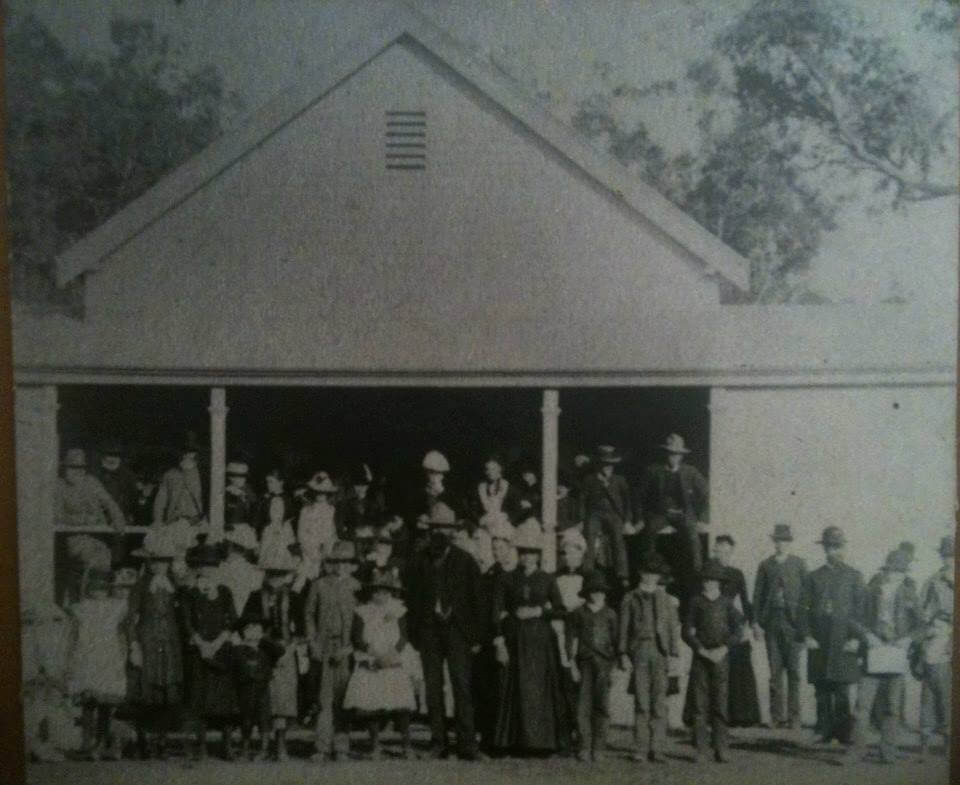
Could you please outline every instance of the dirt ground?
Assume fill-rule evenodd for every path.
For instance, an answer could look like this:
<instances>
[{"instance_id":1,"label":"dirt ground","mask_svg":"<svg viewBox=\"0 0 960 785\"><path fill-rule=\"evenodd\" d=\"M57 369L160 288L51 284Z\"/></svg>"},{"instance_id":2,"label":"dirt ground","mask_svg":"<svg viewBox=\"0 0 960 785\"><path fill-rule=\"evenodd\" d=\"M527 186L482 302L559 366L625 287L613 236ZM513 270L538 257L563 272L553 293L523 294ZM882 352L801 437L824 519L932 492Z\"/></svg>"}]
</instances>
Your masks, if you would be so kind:
<instances>
[{"instance_id":1,"label":"dirt ground","mask_svg":"<svg viewBox=\"0 0 960 785\"><path fill-rule=\"evenodd\" d=\"M915 747L901 747L901 760L890 766L871 761L844 760L841 748L813 746L811 731L734 730L729 763L691 763L692 748L684 735L671 735L667 748L668 764L635 764L628 760L630 730L615 727L610 733L610 749L603 760L588 765L570 758L538 759L498 759L475 763L427 760L399 760L389 755L380 761L357 759L312 765L306 758L310 751L306 738L291 742L291 759L285 763L224 762L213 758L197 765L178 755L166 761L151 761L35 763L28 768L28 782L37 785L196 785L201 782L235 785L297 785L321 782L325 785L389 785L416 780L417 785L537 783L560 785L567 783L623 783L629 781L653 785L709 782L713 785L779 785L786 782L807 785L852 785L859 782L874 785L945 785L949 781L947 757L936 754L919 763ZM358 738L354 746L363 749L363 741Z\"/></svg>"}]
</instances>

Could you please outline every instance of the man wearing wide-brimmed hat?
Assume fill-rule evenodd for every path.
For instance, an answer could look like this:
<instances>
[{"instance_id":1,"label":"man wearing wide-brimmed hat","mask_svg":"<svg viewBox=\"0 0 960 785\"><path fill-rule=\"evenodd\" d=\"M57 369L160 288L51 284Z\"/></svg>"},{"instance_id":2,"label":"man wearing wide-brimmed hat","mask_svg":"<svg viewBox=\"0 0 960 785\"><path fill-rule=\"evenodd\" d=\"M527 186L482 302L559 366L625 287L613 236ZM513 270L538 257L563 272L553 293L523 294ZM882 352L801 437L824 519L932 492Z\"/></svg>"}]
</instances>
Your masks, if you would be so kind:
<instances>
[{"instance_id":1,"label":"man wearing wide-brimmed hat","mask_svg":"<svg viewBox=\"0 0 960 785\"><path fill-rule=\"evenodd\" d=\"M684 462L685 457L691 453L681 435L671 432L660 446L666 456L665 460L648 466L640 483L637 516L638 525L642 524L640 540L640 553L649 557L655 550L657 534L669 525L680 534L682 549L681 563L674 565L675 575L684 593L684 599L696 592L697 576L703 564L702 544L700 537L700 524L707 520L709 491L707 481L697 468Z\"/></svg>"},{"instance_id":2,"label":"man wearing wide-brimmed hat","mask_svg":"<svg viewBox=\"0 0 960 785\"><path fill-rule=\"evenodd\" d=\"M907 650L911 642L922 635L922 620L919 601L914 584L905 580L910 560L908 554L900 548L889 553L882 568L870 581L867 587L862 621L864 628L861 638L866 660L863 673L858 684L854 733L854 744L863 757L866 753L866 739L876 698L880 698L880 763L895 763L897 720L904 689L907 666ZM900 662L876 662L891 657L892 652Z\"/></svg>"},{"instance_id":3,"label":"man wearing wide-brimmed hat","mask_svg":"<svg viewBox=\"0 0 960 785\"><path fill-rule=\"evenodd\" d=\"M624 540L624 527L633 522L632 500L627 481L613 470L623 459L616 447L602 445L597 448L595 458L596 470L584 479L580 499L580 519L583 524L583 533L587 543L587 550L584 561L584 570L600 570L606 575L611 585L611 592L618 598L623 588L628 585L628 568L626 548Z\"/></svg>"},{"instance_id":4,"label":"man wearing wide-brimmed hat","mask_svg":"<svg viewBox=\"0 0 960 785\"><path fill-rule=\"evenodd\" d=\"M432 755L442 757L449 754L444 697L444 663L448 666L453 694L458 750L461 757L473 760L477 755L471 685L472 657L481 644L482 625L479 620L480 572L475 560L466 552L452 544L452 539L462 524L451 515L429 520L429 544L413 558L409 572L409 602L412 642L422 655L428 713L430 722Z\"/></svg>"},{"instance_id":5,"label":"man wearing wide-brimmed hat","mask_svg":"<svg viewBox=\"0 0 960 785\"><path fill-rule=\"evenodd\" d=\"M847 539L839 526L827 526L818 542L824 549L827 563L806 575L799 605L798 636L805 641L807 652L807 679L815 686L817 705L817 733L825 744L835 738L844 743L851 741L852 721L848 688L859 681L861 673L860 665L861 643L866 631L861 619L865 598L865 587L861 573L844 562Z\"/></svg>"},{"instance_id":6,"label":"man wearing wide-brimmed hat","mask_svg":"<svg viewBox=\"0 0 960 785\"><path fill-rule=\"evenodd\" d=\"M756 577L753 602L756 616L754 635L764 634L770 671L770 710L773 727L789 726L794 729L800 729L799 680L799 661L800 647L797 640L797 624L798 606L807 570L804 560L788 552L793 539L790 526L784 523L776 523L771 537L775 553L760 563ZM783 677L787 679L786 714L784 708Z\"/></svg>"},{"instance_id":7,"label":"man wearing wide-brimmed hat","mask_svg":"<svg viewBox=\"0 0 960 785\"><path fill-rule=\"evenodd\" d=\"M953 615L955 592L955 540L953 535L942 537L938 550L943 565L925 583L920 594L924 625L921 668L923 679L920 722L921 734L921 756L926 754L931 736L935 733L943 735L945 742L945 753L949 753L952 687Z\"/></svg>"},{"instance_id":8,"label":"man wearing wide-brimmed hat","mask_svg":"<svg viewBox=\"0 0 960 785\"><path fill-rule=\"evenodd\" d=\"M123 530L125 523L124 514L113 498L98 479L87 471L87 462L84 450L77 448L67 449L62 465L64 475L58 479L56 502L56 521L59 526L111 526L118 531Z\"/></svg>"},{"instance_id":9,"label":"man wearing wide-brimmed hat","mask_svg":"<svg viewBox=\"0 0 960 785\"><path fill-rule=\"evenodd\" d=\"M325 559L326 573L310 584L305 606L305 630L313 668L319 679L318 706L315 762L332 759L338 754L345 754L349 745L341 704L350 675L350 631L361 583L353 576L357 568L355 543L349 541L337 541Z\"/></svg>"}]
</instances>

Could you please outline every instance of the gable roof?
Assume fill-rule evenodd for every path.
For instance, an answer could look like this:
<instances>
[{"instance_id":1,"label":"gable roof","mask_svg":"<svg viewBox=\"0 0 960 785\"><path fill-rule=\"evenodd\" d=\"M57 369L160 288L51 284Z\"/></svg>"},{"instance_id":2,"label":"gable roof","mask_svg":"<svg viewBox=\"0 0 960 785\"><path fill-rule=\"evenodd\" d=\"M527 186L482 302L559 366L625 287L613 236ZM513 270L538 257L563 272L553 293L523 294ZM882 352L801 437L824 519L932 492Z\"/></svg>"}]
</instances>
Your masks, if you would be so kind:
<instances>
[{"instance_id":1,"label":"gable roof","mask_svg":"<svg viewBox=\"0 0 960 785\"><path fill-rule=\"evenodd\" d=\"M292 121L323 99L327 94L402 37L412 38L458 73L630 209L638 218L670 239L715 274L745 292L749 287L749 262L653 188L640 180L611 156L595 148L581 134L554 117L507 76L472 56L464 47L412 9L400 3L373 20L370 33L336 53L311 74L305 75L232 130L198 153L56 258L56 279L60 286L98 267L107 258Z\"/></svg>"}]
</instances>

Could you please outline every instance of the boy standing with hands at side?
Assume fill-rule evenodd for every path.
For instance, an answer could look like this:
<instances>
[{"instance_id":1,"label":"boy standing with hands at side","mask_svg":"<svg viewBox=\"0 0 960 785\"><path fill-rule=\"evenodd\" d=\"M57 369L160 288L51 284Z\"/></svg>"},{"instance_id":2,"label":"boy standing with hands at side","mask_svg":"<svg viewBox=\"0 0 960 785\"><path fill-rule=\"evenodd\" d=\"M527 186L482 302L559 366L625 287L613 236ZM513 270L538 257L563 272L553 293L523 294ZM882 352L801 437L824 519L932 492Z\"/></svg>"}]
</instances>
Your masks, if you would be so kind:
<instances>
[{"instance_id":1,"label":"boy standing with hands at side","mask_svg":"<svg viewBox=\"0 0 960 785\"><path fill-rule=\"evenodd\" d=\"M658 555L643 557L638 566L639 584L624 597L621 609L619 631L619 649L622 669L629 672L632 668L632 690L635 702L634 747L632 761L666 763L662 750L666 734L669 661L679 655L680 625L674 599L667 594L661 583L661 578L666 572L666 567Z\"/></svg>"},{"instance_id":2,"label":"boy standing with hands at side","mask_svg":"<svg viewBox=\"0 0 960 785\"><path fill-rule=\"evenodd\" d=\"M587 601L569 614L567 632L571 679L579 684L577 722L581 745L577 756L580 761L595 760L605 748L607 727L609 717L608 708L611 672L615 662L618 627L616 612L606 605L606 598L609 588L603 573L595 572L585 576L580 594Z\"/></svg>"}]
</instances>

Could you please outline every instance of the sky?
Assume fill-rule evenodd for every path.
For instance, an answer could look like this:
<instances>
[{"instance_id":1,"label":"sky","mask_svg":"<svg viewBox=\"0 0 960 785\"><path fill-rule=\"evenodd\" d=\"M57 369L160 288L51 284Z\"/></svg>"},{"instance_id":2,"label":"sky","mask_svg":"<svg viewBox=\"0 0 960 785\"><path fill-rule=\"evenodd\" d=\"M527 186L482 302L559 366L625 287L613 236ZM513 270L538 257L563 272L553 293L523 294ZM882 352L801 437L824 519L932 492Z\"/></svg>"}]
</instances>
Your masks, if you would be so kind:
<instances>
[{"instance_id":1,"label":"sky","mask_svg":"<svg viewBox=\"0 0 960 785\"><path fill-rule=\"evenodd\" d=\"M582 0L412 0L415 7L483 59L489 60L543 99L560 119L569 120L580 100L617 82L644 85L672 79L681 87L674 95L647 98L635 111L655 140L673 154L697 148L695 121L700 108L691 92L682 88L686 65L709 50L714 37L751 4L750 0L608 0L587 3ZM150 19L182 46L185 63L215 65L251 112L360 32L382 0L181 0L17 0L9 1L11 19L29 10L36 14L72 52L95 54L110 51L108 23L112 14ZM948 198L910 206L909 210L872 212L854 204L838 217L839 229L827 235L810 271L810 286L837 302L874 302L895 295L918 301L957 299L957 198ZM868 29L895 41L939 103L956 102L956 70L932 37L915 31L915 9L927 0L911 4L896 0L849 0L863 13Z\"/></svg>"}]
</instances>

